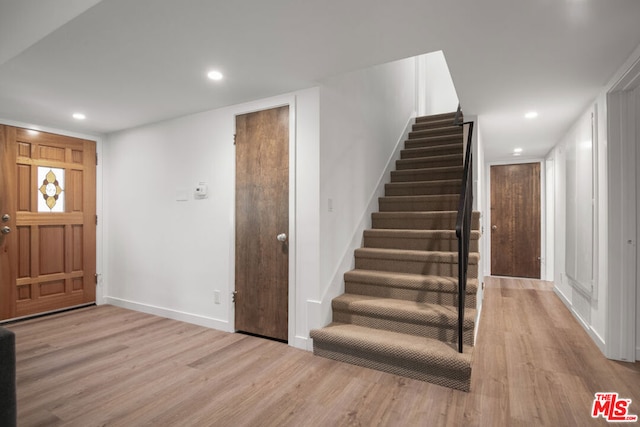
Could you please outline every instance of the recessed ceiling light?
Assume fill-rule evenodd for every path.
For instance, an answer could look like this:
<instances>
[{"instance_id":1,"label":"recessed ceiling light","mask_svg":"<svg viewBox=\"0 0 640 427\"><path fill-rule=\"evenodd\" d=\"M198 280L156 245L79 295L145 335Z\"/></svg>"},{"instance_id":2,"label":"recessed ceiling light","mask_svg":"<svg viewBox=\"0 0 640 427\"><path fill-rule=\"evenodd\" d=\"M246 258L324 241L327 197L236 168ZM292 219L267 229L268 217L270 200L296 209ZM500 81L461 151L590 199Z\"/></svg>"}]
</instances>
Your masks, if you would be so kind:
<instances>
[{"instance_id":1,"label":"recessed ceiling light","mask_svg":"<svg viewBox=\"0 0 640 427\"><path fill-rule=\"evenodd\" d=\"M512 151L515 153L520 153L524 150L521 148L516 148Z\"/></svg>"},{"instance_id":2,"label":"recessed ceiling light","mask_svg":"<svg viewBox=\"0 0 640 427\"><path fill-rule=\"evenodd\" d=\"M530 111L525 114L525 118L530 119L532 119L538 117L538 113L535 111Z\"/></svg>"},{"instance_id":3,"label":"recessed ceiling light","mask_svg":"<svg viewBox=\"0 0 640 427\"><path fill-rule=\"evenodd\" d=\"M82 120L86 119L86 118L85 114L76 112L78 113L73 113L72 117L77 120Z\"/></svg>"},{"instance_id":4,"label":"recessed ceiling light","mask_svg":"<svg viewBox=\"0 0 640 427\"><path fill-rule=\"evenodd\" d=\"M208 72L207 77L212 80L216 80L217 81L222 79L223 78L223 74L220 72L216 70L211 70L213 71Z\"/></svg>"}]
</instances>

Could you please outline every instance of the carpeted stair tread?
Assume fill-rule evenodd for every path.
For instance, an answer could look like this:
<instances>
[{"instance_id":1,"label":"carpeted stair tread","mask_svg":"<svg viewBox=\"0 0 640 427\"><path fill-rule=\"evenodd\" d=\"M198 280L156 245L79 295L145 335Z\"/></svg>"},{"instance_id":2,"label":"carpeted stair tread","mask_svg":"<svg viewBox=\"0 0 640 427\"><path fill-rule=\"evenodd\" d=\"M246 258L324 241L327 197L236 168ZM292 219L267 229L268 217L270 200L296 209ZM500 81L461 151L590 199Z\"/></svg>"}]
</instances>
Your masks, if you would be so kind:
<instances>
[{"instance_id":1,"label":"carpeted stair tread","mask_svg":"<svg viewBox=\"0 0 640 427\"><path fill-rule=\"evenodd\" d=\"M463 142L457 143L418 148L406 148L400 151L401 159L416 158L434 156L432 155L455 154L462 156L463 148Z\"/></svg>"},{"instance_id":2,"label":"carpeted stair tread","mask_svg":"<svg viewBox=\"0 0 640 427\"><path fill-rule=\"evenodd\" d=\"M376 318L389 319L415 324L426 324L437 325L441 328L453 329L457 328L458 313L456 307L410 301L397 299L383 298L373 296L350 294L345 293L332 300L332 307L334 311L349 312ZM464 329L473 329L475 320L475 309L466 308L464 321L463 325Z\"/></svg>"},{"instance_id":3,"label":"carpeted stair tread","mask_svg":"<svg viewBox=\"0 0 640 427\"><path fill-rule=\"evenodd\" d=\"M454 209L458 206L460 196L456 194L440 194L438 195L421 195L399 196L385 196L379 198L379 212L402 211L450 211Z\"/></svg>"},{"instance_id":4,"label":"carpeted stair tread","mask_svg":"<svg viewBox=\"0 0 640 427\"><path fill-rule=\"evenodd\" d=\"M448 119L452 124L455 118L456 112L449 112L445 113L441 113L432 115L424 116L420 116L416 117L415 122L418 123L422 123L447 119ZM463 117L461 114L460 116L461 120Z\"/></svg>"},{"instance_id":5,"label":"carpeted stair tread","mask_svg":"<svg viewBox=\"0 0 640 427\"><path fill-rule=\"evenodd\" d=\"M455 347L451 344L428 338L422 338L390 331L377 330L356 325L336 323L331 323L324 328L311 331L311 337L314 341L319 340L345 345L352 345L391 356L406 357L429 362L437 366L446 366L456 369L462 366L470 366L473 349L472 345L467 347L463 353L458 353Z\"/></svg>"},{"instance_id":6,"label":"carpeted stair tread","mask_svg":"<svg viewBox=\"0 0 640 427\"><path fill-rule=\"evenodd\" d=\"M404 149L423 148L445 145L460 144L462 140L462 136L458 135L441 135L443 136L420 137L421 138L414 137L414 138L405 140L404 145Z\"/></svg>"},{"instance_id":7,"label":"carpeted stair tread","mask_svg":"<svg viewBox=\"0 0 640 427\"><path fill-rule=\"evenodd\" d=\"M457 251L458 247L458 240L454 230L417 230L395 229L369 229L364 231L364 242L363 247L389 248L414 250L435 251ZM470 232L470 251L474 252L478 252L478 241L480 237L480 232L476 230Z\"/></svg>"},{"instance_id":8,"label":"carpeted stair tread","mask_svg":"<svg viewBox=\"0 0 640 427\"><path fill-rule=\"evenodd\" d=\"M371 236L409 238L413 239L434 238L441 238L446 239L453 238L457 239L455 230L422 230L400 229L368 229L364 231L364 236L367 237ZM473 230L470 235L470 239L475 240L480 239L480 232L477 230Z\"/></svg>"},{"instance_id":9,"label":"carpeted stair tread","mask_svg":"<svg viewBox=\"0 0 640 427\"><path fill-rule=\"evenodd\" d=\"M382 271L404 272L414 274L437 275L441 275L449 277L455 277L458 273L458 256L456 252L423 251L392 249L370 248L360 248L355 250L355 268ZM469 253L469 263L467 269L467 277L472 278L476 278L478 273L478 253Z\"/></svg>"},{"instance_id":10,"label":"carpeted stair tread","mask_svg":"<svg viewBox=\"0 0 640 427\"><path fill-rule=\"evenodd\" d=\"M379 229L376 228L364 231L363 248L370 248L404 249L418 251L438 251L453 252L458 250L458 239L454 230L431 230ZM480 232L472 230L469 242L469 250L472 252L478 252L479 248L478 240L480 237Z\"/></svg>"},{"instance_id":11,"label":"carpeted stair tread","mask_svg":"<svg viewBox=\"0 0 640 427\"><path fill-rule=\"evenodd\" d=\"M463 164L461 155L457 153L453 154L433 155L426 157L422 157L402 159L396 161L396 170L418 169L434 167L459 166Z\"/></svg>"},{"instance_id":12,"label":"carpeted stair tread","mask_svg":"<svg viewBox=\"0 0 640 427\"><path fill-rule=\"evenodd\" d=\"M434 212L376 212L372 213L372 227L376 229L455 229L457 215L457 211L438 211ZM480 226L480 216L479 212L472 212L472 229L478 230Z\"/></svg>"},{"instance_id":13,"label":"carpeted stair tread","mask_svg":"<svg viewBox=\"0 0 640 427\"><path fill-rule=\"evenodd\" d=\"M448 127L453 125L453 118L444 118L442 119L425 121L421 122L416 121L416 123L412 126L412 130L419 130L435 128Z\"/></svg>"},{"instance_id":14,"label":"carpeted stair tread","mask_svg":"<svg viewBox=\"0 0 640 427\"><path fill-rule=\"evenodd\" d=\"M421 181L398 182L385 184L385 196L421 195L452 194L459 194L461 189L461 181L458 179L452 179L451 180Z\"/></svg>"},{"instance_id":15,"label":"carpeted stair tread","mask_svg":"<svg viewBox=\"0 0 640 427\"><path fill-rule=\"evenodd\" d=\"M458 353L454 345L433 339L394 332L378 330L350 324L332 323L321 329L311 331L315 353L341 361L432 382L440 385L469 391L473 346L465 346L464 353Z\"/></svg>"},{"instance_id":16,"label":"carpeted stair tread","mask_svg":"<svg viewBox=\"0 0 640 427\"><path fill-rule=\"evenodd\" d=\"M444 292L457 294L458 290L458 282L457 278L451 277L392 272L386 272L371 270L364 270L354 269L345 273L345 282L352 282L367 283L373 285L386 286L396 288L403 288L417 290ZM478 283L478 279L468 279L466 293L473 294L477 293Z\"/></svg>"},{"instance_id":17,"label":"carpeted stair tread","mask_svg":"<svg viewBox=\"0 0 640 427\"><path fill-rule=\"evenodd\" d=\"M444 276L416 274L358 269L354 269L344 274L345 286L345 292L351 294L366 295L384 298L400 299L410 301L444 305L454 307L458 306L458 293L457 278ZM468 278L465 300L465 307L475 309L477 304L477 279Z\"/></svg>"},{"instance_id":18,"label":"carpeted stair tread","mask_svg":"<svg viewBox=\"0 0 640 427\"><path fill-rule=\"evenodd\" d=\"M380 259L402 259L422 261L432 260L446 262L457 263L457 252L439 251L426 251L404 250L395 249L373 248L359 248L355 250L356 258L364 256ZM480 256L476 253L469 253L469 265L477 264Z\"/></svg>"},{"instance_id":19,"label":"carpeted stair tread","mask_svg":"<svg viewBox=\"0 0 640 427\"><path fill-rule=\"evenodd\" d=\"M425 181L434 180L446 180L459 178L459 177L463 172L463 165L457 166L449 166L426 168L403 170L395 170L391 172L391 182Z\"/></svg>"},{"instance_id":20,"label":"carpeted stair tread","mask_svg":"<svg viewBox=\"0 0 640 427\"><path fill-rule=\"evenodd\" d=\"M443 127L433 128L427 129L415 130L410 131L408 135L409 139L413 139L433 137L437 136L454 135L463 138L463 131L461 127L457 126L449 126L447 127Z\"/></svg>"}]
</instances>

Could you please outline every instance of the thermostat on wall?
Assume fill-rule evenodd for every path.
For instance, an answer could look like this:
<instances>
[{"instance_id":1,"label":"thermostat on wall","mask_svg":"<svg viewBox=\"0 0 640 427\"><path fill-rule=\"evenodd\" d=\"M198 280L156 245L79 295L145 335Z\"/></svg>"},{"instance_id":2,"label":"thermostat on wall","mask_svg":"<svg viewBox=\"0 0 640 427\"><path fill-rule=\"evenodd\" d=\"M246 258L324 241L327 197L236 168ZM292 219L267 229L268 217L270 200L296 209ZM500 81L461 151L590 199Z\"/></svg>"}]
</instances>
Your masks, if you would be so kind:
<instances>
[{"instance_id":1,"label":"thermostat on wall","mask_svg":"<svg viewBox=\"0 0 640 427\"><path fill-rule=\"evenodd\" d=\"M195 191L195 198L198 199L202 199L207 198L208 188L207 184L203 182L200 182L196 188Z\"/></svg>"}]
</instances>

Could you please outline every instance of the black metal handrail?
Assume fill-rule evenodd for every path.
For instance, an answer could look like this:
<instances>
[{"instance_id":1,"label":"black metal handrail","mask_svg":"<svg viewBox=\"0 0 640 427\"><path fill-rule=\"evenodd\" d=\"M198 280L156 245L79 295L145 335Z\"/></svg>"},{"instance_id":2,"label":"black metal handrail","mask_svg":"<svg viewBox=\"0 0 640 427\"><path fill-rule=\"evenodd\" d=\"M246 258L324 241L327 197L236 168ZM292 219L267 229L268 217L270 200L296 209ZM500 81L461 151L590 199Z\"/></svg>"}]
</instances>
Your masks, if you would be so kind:
<instances>
[{"instance_id":1,"label":"black metal handrail","mask_svg":"<svg viewBox=\"0 0 640 427\"><path fill-rule=\"evenodd\" d=\"M473 204L473 187L472 179L473 175L472 138L474 123L473 121L463 122L461 118L461 109L459 105L454 120L454 125L463 126L468 124L468 131L464 162L464 166L460 196L455 229L458 242L458 352L463 353L463 335L464 317L468 262L469 256L469 245Z\"/></svg>"}]
</instances>

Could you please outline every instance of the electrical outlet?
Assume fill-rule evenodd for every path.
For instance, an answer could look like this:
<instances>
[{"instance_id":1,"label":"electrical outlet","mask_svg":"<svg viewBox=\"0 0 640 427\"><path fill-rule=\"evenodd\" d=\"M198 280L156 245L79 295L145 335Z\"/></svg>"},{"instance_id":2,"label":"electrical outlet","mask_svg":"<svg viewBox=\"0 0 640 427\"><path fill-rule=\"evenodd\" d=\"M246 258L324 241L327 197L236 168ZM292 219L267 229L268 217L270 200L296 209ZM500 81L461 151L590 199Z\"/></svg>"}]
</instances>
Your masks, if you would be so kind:
<instances>
[{"instance_id":1,"label":"electrical outlet","mask_svg":"<svg viewBox=\"0 0 640 427\"><path fill-rule=\"evenodd\" d=\"M216 304L220 304L220 292L219 290L215 290L214 293L214 303Z\"/></svg>"}]
</instances>

